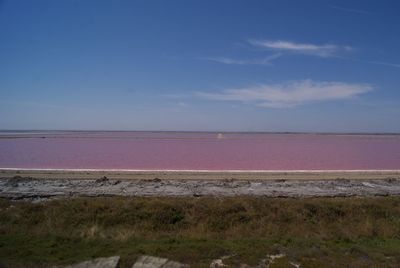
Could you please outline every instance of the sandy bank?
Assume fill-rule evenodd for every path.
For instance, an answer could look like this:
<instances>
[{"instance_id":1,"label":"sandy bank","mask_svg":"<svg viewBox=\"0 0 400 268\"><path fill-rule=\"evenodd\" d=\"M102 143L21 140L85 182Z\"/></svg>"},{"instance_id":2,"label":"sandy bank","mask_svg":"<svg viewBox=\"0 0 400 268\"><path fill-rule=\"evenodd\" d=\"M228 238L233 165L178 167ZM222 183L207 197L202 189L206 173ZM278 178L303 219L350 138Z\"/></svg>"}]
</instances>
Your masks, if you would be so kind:
<instances>
[{"instance_id":1,"label":"sandy bank","mask_svg":"<svg viewBox=\"0 0 400 268\"><path fill-rule=\"evenodd\" d=\"M8 168L0 168L0 177L5 178L10 178L16 176L29 177L39 179L97 179L104 176L114 179L141 180L147 180L156 178L172 180L176 179L193 180L218 180L222 179L249 180L274 180L278 179L293 180L313 180L340 179L347 179L360 180L395 178L400 177L400 170L218 170L140 170L84 169L30 169Z\"/></svg>"}]
</instances>

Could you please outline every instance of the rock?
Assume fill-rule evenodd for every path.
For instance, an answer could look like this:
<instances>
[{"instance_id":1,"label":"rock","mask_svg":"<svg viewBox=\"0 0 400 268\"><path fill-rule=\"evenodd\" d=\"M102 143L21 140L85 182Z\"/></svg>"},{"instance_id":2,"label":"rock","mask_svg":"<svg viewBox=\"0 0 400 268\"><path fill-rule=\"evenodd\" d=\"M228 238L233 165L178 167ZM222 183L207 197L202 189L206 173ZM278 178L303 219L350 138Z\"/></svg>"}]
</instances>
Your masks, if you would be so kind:
<instances>
[{"instance_id":1,"label":"rock","mask_svg":"<svg viewBox=\"0 0 400 268\"><path fill-rule=\"evenodd\" d=\"M118 265L120 257L118 256L112 256L114 257L103 258L99 258L88 261L82 262L74 265L66 266L66 268L116 268Z\"/></svg>"},{"instance_id":2,"label":"rock","mask_svg":"<svg viewBox=\"0 0 400 268\"><path fill-rule=\"evenodd\" d=\"M95 180L97 181L94 182L102 184L103 183L108 182L108 178L105 176L103 177Z\"/></svg>"},{"instance_id":3,"label":"rock","mask_svg":"<svg viewBox=\"0 0 400 268\"><path fill-rule=\"evenodd\" d=\"M212 261L210 265L210 268L215 268L226 267L226 265L224 264L222 259L216 259Z\"/></svg>"},{"instance_id":4,"label":"rock","mask_svg":"<svg viewBox=\"0 0 400 268\"><path fill-rule=\"evenodd\" d=\"M167 263L168 261L168 259L149 256L144 255L140 257L139 258L132 267L133 268L156 268L161 267Z\"/></svg>"},{"instance_id":5,"label":"rock","mask_svg":"<svg viewBox=\"0 0 400 268\"><path fill-rule=\"evenodd\" d=\"M223 256L218 259L215 259L211 262L210 267L211 268L216 268L227 267L227 265L223 263L223 259L224 260L232 257L234 255L226 255L228 256Z\"/></svg>"},{"instance_id":6,"label":"rock","mask_svg":"<svg viewBox=\"0 0 400 268\"><path fill-rule=\"evenodd\" d=\"M95 182L97 185L98 186L106 186L117 185L121 183L121 180L111 180L105 176L101 178L95 180Z\"/></svg>"},{"instance_id":7,"label":"rock","mask_svg":"<svg viewBox=\"0 0 400 268\"><path fill-rule=\"evenodd\" d=\"M173 261L169 261L164 265L163 264L162 268L186 268L190 267L189 265L180 263L178 262Z\"/></svg>"},{"instance_id":8,"label":"rock","mask_svg":"<svg viewBox=\"0 0 400 268\"><path fill-rule=\"evenodd\" d=\"M300 268L301 267L300 264L293 262L289 262L289 264L296 268Z\"/></svg>"},{"instance_id":9,"label":"rock","mask_svg":"<svg viewBox=\"0 0 400 268\"><path fill-rule=\"evenodd\" d=\"M144 256L139 257L139 258L132 267L133 268L187 268L191 266L184 264L177 262L171 261L165 258L161 258L150 256L142 255Z\"/></svg>"}]
</instances>

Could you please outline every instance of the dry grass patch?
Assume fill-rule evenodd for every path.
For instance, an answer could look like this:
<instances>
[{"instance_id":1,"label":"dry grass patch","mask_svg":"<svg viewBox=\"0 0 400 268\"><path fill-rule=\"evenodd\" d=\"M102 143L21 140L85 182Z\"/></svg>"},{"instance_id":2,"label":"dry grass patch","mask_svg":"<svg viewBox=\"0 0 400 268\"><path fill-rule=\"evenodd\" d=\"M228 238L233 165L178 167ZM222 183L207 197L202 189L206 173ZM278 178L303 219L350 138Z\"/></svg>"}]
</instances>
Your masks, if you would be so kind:
<instances>
[{"instance_id":1,"label":"dry grass patch","mask_svg":"<svg viewBox=\"0 0 400 268\"><path fill-rule=\"evenodd\" d=\"M234 267L241 263L256 264L268 254L285 253L287 257L279 261L283 264L289 262L301 263L303 267L334 267L352 264L351 267L369 267L373 265L396 267L400 264L400 197L352 198L324 198L290 199L246 197L224 198L203 197L199 198L144 198L111 197L107 198L83 198L56 200L41 203L15 202L0 199L0 261L10 266L42 266L71 263L89 258L120 255L126 268L140 253L165 257L191 264L195 267L208 267L212 259L227 255L233 256L228 260Z\"/></svg>"}]
</instances>

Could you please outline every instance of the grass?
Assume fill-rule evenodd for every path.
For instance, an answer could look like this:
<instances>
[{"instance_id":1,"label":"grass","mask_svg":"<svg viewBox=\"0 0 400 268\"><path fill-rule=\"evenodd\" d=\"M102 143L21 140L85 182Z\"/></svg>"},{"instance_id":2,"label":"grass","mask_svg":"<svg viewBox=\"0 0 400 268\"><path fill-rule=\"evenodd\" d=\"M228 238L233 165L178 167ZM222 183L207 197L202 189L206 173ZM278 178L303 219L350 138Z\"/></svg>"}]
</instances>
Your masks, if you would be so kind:
<instances>
[{"instance_id":1,"label":"grass","mask_svg":"<svg viewBox=\"0 0 400 268\"><path fill-rule=\"evenodd\" d=\"M208 267L212 259L227 255L232 256L225 261L235 267L243 263L255 265L268 254L286 253L286 257L276 261L272 267L290 267L289 262L299 263L303 267L398 267L400 263L400 197L338 198L319 198L291 199L244 197L226 198L144 198L111 197L107 198L83 198L56 200L36 204L27 202L15 202L7 200L0 200L0 262L7 267L46 267L73 263L92 258L119 255L122 262L121 267L129 267L139 255L146 254L164 257L190 264L194 267Z\"/></svg>"}]
</instances>

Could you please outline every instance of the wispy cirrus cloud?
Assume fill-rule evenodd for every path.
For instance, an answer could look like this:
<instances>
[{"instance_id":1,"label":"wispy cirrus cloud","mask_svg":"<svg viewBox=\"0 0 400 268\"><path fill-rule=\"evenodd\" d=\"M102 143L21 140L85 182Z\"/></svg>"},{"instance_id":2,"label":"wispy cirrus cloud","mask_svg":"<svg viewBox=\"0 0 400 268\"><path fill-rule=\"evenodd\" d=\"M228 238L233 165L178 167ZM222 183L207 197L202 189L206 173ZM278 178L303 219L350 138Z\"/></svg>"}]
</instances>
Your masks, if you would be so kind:
<instances>
[{"instance_id":1,"label":"wispy cirrus cloud","mask_svg":"<svg viewBox=\"0 0 400 268\"><path fill-rule=\"evenodd\" d=\"M353 13L362 14L367 15L371 13L371 12L365 10L359 9L350 8L339 6L330 6L330 8L346 12Z\"/></svg>"},{"instance_id":2,"label":"wispy cirrus cloud","mask_svg":"<svg viewBox=\"0 0 400 268\"><path fill-rule=\"evenodd\" d=\"M310 103L340 100L346 100L368 92L374 89L372 86L367 84L355 84L340 82L325 82L309 80L302 80L285 83L275 84L265 84L253 87L226 90L217 93L203 92L198 92L195 94L199 97L212 100L227 101L237 101L244 102L267 108L288 108L302 105Z\"/></svg>"},{"instance_id":3,"label":"wispy cirrus cloud","mask_svg":"<svg viewBox=\"0 0 400 268\"><path fill-rule=\"evenodd\" d=\"M225 57L209 57L203 58L203 59L215 62L220 63L231 65L271 65L273 60L274 60L282 56L282 54L281 53L277 53L263 58L257 59L236 59Z\"/></svg>"},{"instance_id":4,"label":"wispy cirrus cloud","mask_svg":"<svg viewBox=\"0 0 400 268\"><path fill-rule=\"evenodd\" d=\"M337 55L338 53L352 50L351 46L342 46L331 44L326 44L320 45L308 43L299 43L283 40L249 40L248 42L252 45L258 47L283 52L296 53L316 56L323 57L331 57Z\"/></svg>"},{"instance_id":5,"label":"wispy cirrus cloud","mask_svg":"<svg viewBox=\"0 0 400 268\"><path fill-rule=\"evenodd\" d=\"M391 67L400 68L400 64L392 63L388 62L376 61L365 61L365 62L377 65L381 65Z\"/></svg>"},{"instance_id":6,"label":"wispy cirrus cloud","mask_svg":"<svg viewBox=\"0 0 400 268\"><path fill-rule=\"evenodd\" d=\"M301 54L326 58L331 57L338 57L342 55L346 52L353 50L353 48L349 46L342 46L331 44L326 44L320 45L309 43L301 43L284 40L266 40L252 39L247 41L251 46L269 50L276 52L271 55L265 57L261 57L253 59L242 59L226 57L203 57L198 59L200 59L230 65L272 65L272 62L277 59L286 54Z\"/></svg>"},{"instance_id":7,"label":"wispy cirrus cloud","mask_svg":"<svg viewBox=\"0 0 400 268\"><path fill-rule=\"evenodd\" d=\"M349 61L359 62L396 68L400 68L400 64L391 62L367 60L356 58L348 56L348 53L354 51L353 47L346 45L325 44L303 43L284 40L270 40L252 39L247 41L252 46L268 50L275 51L275 53L266 57L262 57L253 59L241 59L225 57L204 57L199 59L230 65L272 65L273 61L285 55L296 54L308 55L311 56L325 58L332 58Z\"/></svg>"},{"instance_id":8,"label":"wispy cirrus cloud","mask_svg":"<svg viewBox=\"0 0 400 268\"><path fill-rule=\"evenodd\" d=\"M336 58L349 61L364 63L372 64L376 65L380 65L389 67L400 68L400 64L391 62L382 61L364 60L350 57L336 56L335 56Z\"/></svg>"}]
</instances>

